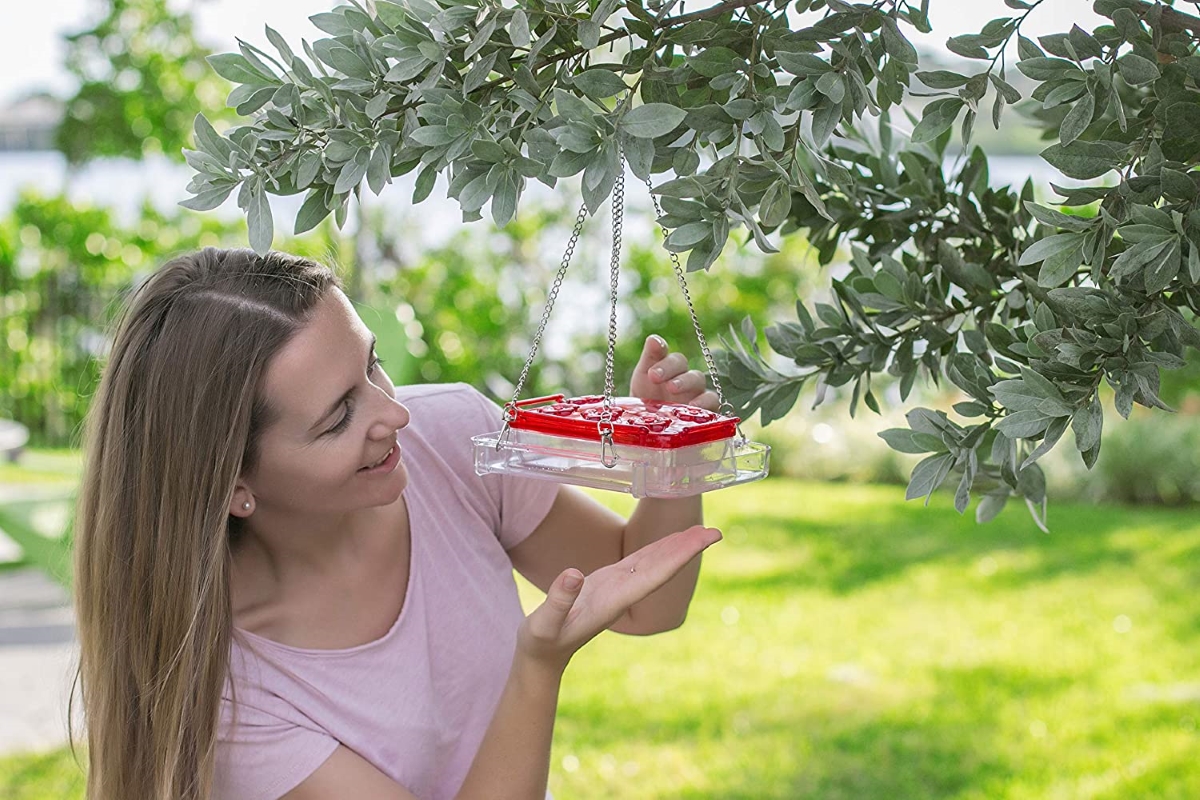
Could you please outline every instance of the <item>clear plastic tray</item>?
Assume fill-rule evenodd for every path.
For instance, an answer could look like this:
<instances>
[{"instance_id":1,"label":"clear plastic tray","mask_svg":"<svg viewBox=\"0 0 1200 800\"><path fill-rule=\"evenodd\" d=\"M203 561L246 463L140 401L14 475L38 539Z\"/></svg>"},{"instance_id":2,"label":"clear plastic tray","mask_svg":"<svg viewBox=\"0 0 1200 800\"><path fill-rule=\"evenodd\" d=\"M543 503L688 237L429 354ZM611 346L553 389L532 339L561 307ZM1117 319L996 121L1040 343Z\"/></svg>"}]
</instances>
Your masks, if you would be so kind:
<instances>
[{"instance_id":1,"label":"clear plastic tray","mask_svg":"<svg viewBox=\"0 0 1200 800\"><path fill-rule=\"evenodd\" d=\"M615 444L612 448L616 463L610 468L603 465L601 442L537 432L510 427L506 433L499 431L473 437L476 474L502 473L628 493L636 497L683 497L761 479L767 475L770 448L763 444L731 438L720 439L689 446L668 448Z\"/></svg>"}]
</instances>

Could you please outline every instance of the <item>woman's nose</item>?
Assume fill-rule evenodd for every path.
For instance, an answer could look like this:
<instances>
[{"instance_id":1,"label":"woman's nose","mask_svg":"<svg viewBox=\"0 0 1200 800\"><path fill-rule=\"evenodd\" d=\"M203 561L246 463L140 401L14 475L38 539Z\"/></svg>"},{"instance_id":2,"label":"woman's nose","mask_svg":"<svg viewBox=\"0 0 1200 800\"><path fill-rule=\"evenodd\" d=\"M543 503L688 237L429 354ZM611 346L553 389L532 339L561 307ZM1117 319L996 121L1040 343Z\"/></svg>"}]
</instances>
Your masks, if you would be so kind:
<instances>
[{"instance_id":1,"label":"woman's nose","mask_svg":"<svg viewBox=\"0 0 1200 800\"><path fill-rule=\"evenodd\" d=\"M382 396L383 406L377 413L375 428L376 435L380 438L385 438L391 435L397 430L407 426L410 420L410 413L406 406L394 399L394 396Z\"/></svg>"}]
</instances>

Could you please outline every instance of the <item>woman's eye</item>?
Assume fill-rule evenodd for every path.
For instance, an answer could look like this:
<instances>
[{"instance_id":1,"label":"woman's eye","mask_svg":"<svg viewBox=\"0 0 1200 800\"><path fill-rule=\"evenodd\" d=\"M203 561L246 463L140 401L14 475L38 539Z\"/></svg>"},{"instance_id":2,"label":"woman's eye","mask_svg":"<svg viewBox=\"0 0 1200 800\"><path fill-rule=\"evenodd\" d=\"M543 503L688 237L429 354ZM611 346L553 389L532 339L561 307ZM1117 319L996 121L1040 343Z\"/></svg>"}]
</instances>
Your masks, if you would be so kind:
<instances>
[{"instance_id":1,"label":"woman's eye","mask_svg":"<svg viewBox=\"0 0 1200 800\"><path fill-rule=\"evenodd\" d=\"M344 430L349 424L353 415L353 406L348 403L346 412L339 422L337 423L326 432L329 434L335 434Z\"/></svg>"},{"instance_id":2,"label":"woman's eye","mask_svg":"<svg viewBox=\"0 0 1200 800\"><path fill-rule=\"evenodd\" d=\"M372 375L375 371L375 369L383 364L383 360L376 356L370 363L367 370L367 375Z\"/></svg>"}]
</instances>

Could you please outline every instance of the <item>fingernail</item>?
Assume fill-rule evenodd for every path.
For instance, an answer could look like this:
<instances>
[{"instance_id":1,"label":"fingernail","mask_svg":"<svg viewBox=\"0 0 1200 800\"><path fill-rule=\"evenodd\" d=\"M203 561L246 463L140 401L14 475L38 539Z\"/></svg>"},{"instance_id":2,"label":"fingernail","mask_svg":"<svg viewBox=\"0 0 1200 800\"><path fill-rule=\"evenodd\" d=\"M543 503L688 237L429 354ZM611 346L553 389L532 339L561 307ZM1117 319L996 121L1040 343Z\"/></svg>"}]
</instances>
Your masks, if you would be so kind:
<instances>
[{"instance_id":1,"label":"fingernail","mask_svg":"<svg viewBox=\"0 0 1200 800\"><path fill-rule=\"evenodd\" d=\"M661 348L665 349L667 346L666 340L659 336L655 334L651 335L651 339Z\"/></svg>"},{"instance_id":2,"label":"fingernail","mask_svg":"<svg viewBox=\"0 0 1200 800\"><path fill-rule=\"evenodd\" d=\"M670 382L670 386L675 390L680 390L682 387L682 383L680 379L675 379Z\"/></svg>"},{"instance_id":3,"label":"fingernail","mask_svg":"<svg viewBox=\"0 0 1200 800\"><path fill-rule=\"evenodd\" d=\"M663 368L655 368L651 369L651 373L656 379L661 380L665 374Z\"/></svg>"},{"instance_id":4,"label":"fingernail","mask_svg":"<svg viewBox=\"0 0 1200 800\"><path fill-rule=\"evenodd\" d=\"M579 588L583 582L583 577L578 574L569 574L564 579L563 584L566 589L570 591L573 591Z\"/></svg>"}]
</instances>

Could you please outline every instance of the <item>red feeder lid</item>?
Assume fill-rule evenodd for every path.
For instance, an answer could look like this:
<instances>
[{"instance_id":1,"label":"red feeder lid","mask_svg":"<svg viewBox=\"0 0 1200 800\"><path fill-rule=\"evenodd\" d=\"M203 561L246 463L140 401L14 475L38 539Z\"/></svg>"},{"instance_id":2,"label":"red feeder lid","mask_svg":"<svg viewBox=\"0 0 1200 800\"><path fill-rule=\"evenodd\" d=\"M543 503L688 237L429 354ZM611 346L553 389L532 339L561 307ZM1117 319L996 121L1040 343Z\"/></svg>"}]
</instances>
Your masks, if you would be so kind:
<instances>
[{"instance_id":1,"label":"red feeder lid","mask_svg":"<svg viewBox=\"0 0 1200 800\"><path fill-rule=\"evenodd\" d=\"M645 401L635 398L614 398L612 407L606 411L611 417L614 444L666 449L684 447L734 437L739 419L690 405ZM590 441L601 441L600 426L606 415L603 396L597 395L569 398L560 394L516 402L515 418L510 421L511 428Z\"/></svg>"}]
</instances>

